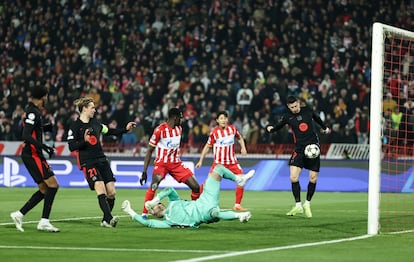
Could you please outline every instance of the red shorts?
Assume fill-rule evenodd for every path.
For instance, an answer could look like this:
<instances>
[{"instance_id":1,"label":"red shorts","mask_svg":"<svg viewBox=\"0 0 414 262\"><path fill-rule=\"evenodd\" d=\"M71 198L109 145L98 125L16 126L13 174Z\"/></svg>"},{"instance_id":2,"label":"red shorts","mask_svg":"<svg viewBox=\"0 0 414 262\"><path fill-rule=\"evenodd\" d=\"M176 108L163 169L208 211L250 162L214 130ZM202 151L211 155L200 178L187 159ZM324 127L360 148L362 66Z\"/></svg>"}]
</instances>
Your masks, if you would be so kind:
<instances>
[{"instance_id":1,"label":"red shorts","mask_svg":"<svg viewBox=\"0 0 414 262\"><path fill-rule=\"evenodd\" d=\"M240 164L236 163L238 164L220 164L222 165L228 169L236 175L240 175L243 174L243 171L240 165ZM211 173L215 167L215 166L219 165L217 163L213 163L211 167L209 172Z\"/></svg>"},{"instance_id":2,"label":"red shorts","mask_svg":"<svg viewBox=\"0 0 414 262\"><path fill-rule=\"evenodd\" d=\"M186 182L192 175L193 177L193 172L188 168L181 162L177 162L179 163L155 163L154 168L153 174L160 175L164 179L167 174L170 174L176 181L181 183Z\"/></svg>"}]
</instances>

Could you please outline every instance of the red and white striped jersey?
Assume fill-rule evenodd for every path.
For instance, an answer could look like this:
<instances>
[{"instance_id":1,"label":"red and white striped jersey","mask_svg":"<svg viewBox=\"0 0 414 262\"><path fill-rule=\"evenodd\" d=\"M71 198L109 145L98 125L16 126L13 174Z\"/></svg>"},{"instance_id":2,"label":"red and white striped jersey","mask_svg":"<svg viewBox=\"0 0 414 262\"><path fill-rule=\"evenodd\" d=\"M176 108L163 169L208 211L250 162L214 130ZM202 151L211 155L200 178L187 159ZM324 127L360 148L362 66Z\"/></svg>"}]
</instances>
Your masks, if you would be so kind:
<instances>
[{"instance_id":1,"label":"red and white striped jersey","mask_svg":"<svg viewBox=\"0 0 414 262\"><path fill-rule=\"evenodd\" d=\"M238 139L242 136L234 125L227 125L224 130L218 126L213 129L210 134L207 143L208 145L213 147L214 162L218 164L234 164L238 163L235 153L234 144L236 138Z\"/></svg>"},{"instance_id":2,"label":"red and white striped jersey","mask_svg":"<svg viewBox=\"0 0 414 262\"><path fill-rule=\"evenodd\" d=\"M182 127L178 126L172 129L166 122L159 125L154 131L150 139L149 144L155 147L156 155L155 163L174 163L181 162L180 157L180 147L182 131Z\"/></svg>"}]
</instances>

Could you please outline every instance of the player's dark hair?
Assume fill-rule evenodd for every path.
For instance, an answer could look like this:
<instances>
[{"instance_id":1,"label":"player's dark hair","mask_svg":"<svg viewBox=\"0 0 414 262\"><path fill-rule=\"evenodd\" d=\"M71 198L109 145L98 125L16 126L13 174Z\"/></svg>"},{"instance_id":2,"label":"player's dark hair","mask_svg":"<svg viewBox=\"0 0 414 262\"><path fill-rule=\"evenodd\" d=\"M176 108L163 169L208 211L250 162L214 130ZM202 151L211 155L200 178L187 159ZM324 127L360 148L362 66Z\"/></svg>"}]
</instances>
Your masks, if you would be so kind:
<instances>
[{"instance_id":1,"label":"player's dark hair","mask_svg":"<svg viewBox=\"0 0 414 262\"><path fill-rule=\"evenodd\" d=\"M49 93L46 87L45 86L41 86L37 85L33 87L31 91L31 97L36 99L40 99Z\"/></svg>"},{"instance_id":2,"label":"player's dark hair","mask_svg":"<svg viewBox=\"0 0 414 262\"><path fill-rule=\"evenodd\" d=\"M228 117L228 112L224 110L220 111L217 113L216 119L217 119L221 116L219 115L225 115L223 116Z\"/></svg>"},{"instance_id":3,"label":"player's dark hair","mask_svg":"<svg viewBox=\"0 0 414 262\"><path fill-rule=\"evenodd\" d=\"M168 118L171 118L169 119L176 117L181 117L182 113L180 110L181 109L175 108L171 108L170 110L169 108L168 114Z\"/></svg>"},{"instance_id":4,"label":"player's dark hair","mask_svg":"<svg viewBox=\"0 0 414 262\"><path fill-rule=\"evenodd\" d=\"M289 97L288 95L287 104L291 104L299 100L298 99L298 98L292 95L290 95Z\"/></svg>"}]
</instances>

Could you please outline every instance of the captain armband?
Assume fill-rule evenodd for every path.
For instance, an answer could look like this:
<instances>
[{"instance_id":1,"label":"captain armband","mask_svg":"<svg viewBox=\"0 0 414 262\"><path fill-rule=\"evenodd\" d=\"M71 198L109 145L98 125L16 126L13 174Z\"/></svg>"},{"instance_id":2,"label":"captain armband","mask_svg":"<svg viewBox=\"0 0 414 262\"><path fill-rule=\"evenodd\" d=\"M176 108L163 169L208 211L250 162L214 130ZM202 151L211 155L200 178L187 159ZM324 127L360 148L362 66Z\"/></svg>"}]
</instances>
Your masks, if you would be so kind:
<instances>
[{"instance_id":1,"label":"captain armband","mask_svg":"<svg viewBox=\"0 0 414 262\"><path fill-rule=\"evenodd\" d=\"M108 133L109 129L105 124L101 124L102 128L101 133L105 135L106 134Z\"/></svg>"}]
</instances>

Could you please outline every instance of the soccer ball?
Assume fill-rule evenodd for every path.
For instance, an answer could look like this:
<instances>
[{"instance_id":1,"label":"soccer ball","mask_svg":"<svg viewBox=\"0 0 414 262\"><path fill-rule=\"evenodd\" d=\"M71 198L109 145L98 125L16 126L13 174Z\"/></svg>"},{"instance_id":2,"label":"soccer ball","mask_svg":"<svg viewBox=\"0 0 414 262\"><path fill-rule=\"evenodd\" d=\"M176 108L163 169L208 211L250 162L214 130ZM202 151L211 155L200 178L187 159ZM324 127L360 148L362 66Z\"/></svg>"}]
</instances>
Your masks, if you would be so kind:
<instances>
[{"instance_id":1,"label":"soccer ball","mask_svg":"<svg viewBox=\"0 0 414 262\"><path fill-rule=\"evenodd\" d=\"M320 154L320 149L318 145L316 144L310 144L306 146L304 152L305 157L311 159L317 158Z\"/></svg>"}]
</instances>

